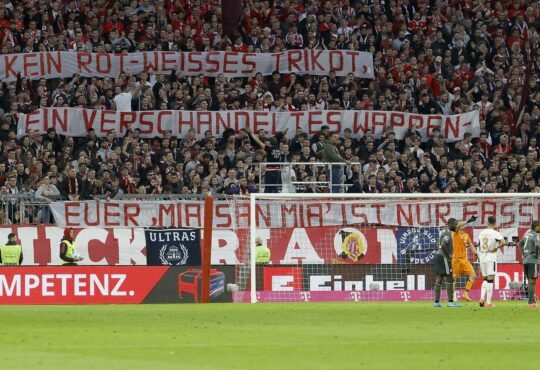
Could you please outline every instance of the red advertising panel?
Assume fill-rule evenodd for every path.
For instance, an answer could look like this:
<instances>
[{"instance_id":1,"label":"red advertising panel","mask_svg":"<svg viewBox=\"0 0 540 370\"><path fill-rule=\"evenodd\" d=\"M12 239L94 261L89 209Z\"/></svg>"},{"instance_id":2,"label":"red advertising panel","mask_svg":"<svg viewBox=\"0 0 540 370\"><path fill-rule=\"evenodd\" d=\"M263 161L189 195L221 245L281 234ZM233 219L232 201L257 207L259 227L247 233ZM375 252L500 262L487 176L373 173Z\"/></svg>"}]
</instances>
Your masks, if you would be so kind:
<instances>
[{"instance_id":1,"label":"red advertising panel","mask_svg":"<svg viewBox=\"0 0 540 370\"><path fill-rule=\"evenodd\" d=\"M147 295L167 271L168 267L157 266L153 267L101 267L67 266L65 267L9 267L0 269L0 304L95 304L128 303L142 303Z\"/></svg>"},{"instance_id":2,"label":"red advertising panel","mask_svg":"<svg viewBox=\"0 0 540 370\"><path fill-rule=\"evenodd\" d=\"M302 291L302 267L270 267L268 268L264 268L263 273L263 286L265 291Z\"/></svg>"}]
</instances>

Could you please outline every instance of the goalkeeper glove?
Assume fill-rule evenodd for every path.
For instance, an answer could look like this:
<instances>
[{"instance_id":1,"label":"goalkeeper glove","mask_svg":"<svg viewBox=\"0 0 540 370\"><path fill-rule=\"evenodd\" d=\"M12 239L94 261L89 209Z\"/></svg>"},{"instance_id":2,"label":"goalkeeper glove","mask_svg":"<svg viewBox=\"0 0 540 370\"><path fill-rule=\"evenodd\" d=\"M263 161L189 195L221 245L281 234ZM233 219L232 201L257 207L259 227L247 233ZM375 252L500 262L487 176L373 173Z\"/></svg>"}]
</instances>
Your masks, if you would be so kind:
<instances>
[{"instance_id":1,"label":"goalkeeper glove","mask_svg":"<svg viewBox=\"0 0 540 370\"><path fill-rule=\"evenodd\" d=\"M477 220L477 216L471 216L467 221L466 223L472 223L476 221Z\"/></svg>"}]
</instances>

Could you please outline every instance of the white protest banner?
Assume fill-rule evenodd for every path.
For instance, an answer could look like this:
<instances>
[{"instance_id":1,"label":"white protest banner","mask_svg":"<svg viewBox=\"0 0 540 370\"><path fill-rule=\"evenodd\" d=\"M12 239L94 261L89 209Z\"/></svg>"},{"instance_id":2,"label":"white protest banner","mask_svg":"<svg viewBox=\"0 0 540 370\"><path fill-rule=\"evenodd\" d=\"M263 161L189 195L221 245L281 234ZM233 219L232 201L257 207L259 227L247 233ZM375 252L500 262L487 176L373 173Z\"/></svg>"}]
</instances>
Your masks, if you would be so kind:
<instances>
[{"instance_id":1,"label":"white protest banner","mask_svg":"<svg viewBox=\"0 0 540 370\"><path fill-rule=\"evenodd\" d=\"M243 53L227 51L193 52L180 52L158 51L113 54L107 53L65 52L49 52L10 54L0 56L0 81L15 81L19 72L21 77L32 79L47 79L71 77L76 74L86 77L118 77L121 72L131 75L143 72L162 74L169 74L173 71L178 71L187 76L203 75L207 77L216 77L220 74L230 77L250 77L258 73L269 75L276 71L285 74L291 73L317 75L328 75L330 71L335 71L337 76L344 76L351 73L356 77L365 78L373 78L374 74L372 53L348 50L323 50L305 49L303 50L289 50L277 53Z\"/></svg>"},{"instance_id":2,"label":"white protest banner","mask_svg":"<svg viewBox=\"0 0 540 370\"><path fill-rule=\"evenodd\" d=\"M173 135L180 137L186 136L189 129L194 127L197 137L202 138L207 130L219 138L228 127L237 131L248 126L255 132L262 128L272 135L289 129L288 136L293 138L297 126L310 135L318 133L323 126L327 126L333 131L340 133L348 127L352 130L353 135L361 137L367 130L371 130L375 137L379 138L390 129L394 131L397 139L403 139L410 130L418 130L424 142L430 139L434 129L439 129L445 140L450 142L461 140L467 132L478 138L480 132L479 111L473 111L457 115L424 115L402 112L380 111L310 111L288 112L243 111L150 111L121 112L76 108L43 108L27 114L20 114L18 124L18 136L33 132L45 133L51 126L60 134L76 137L86 136L89 129L93 128L98 136L105 136L111 129L123 136L130 125L132 129L140 128L142 138L150 138L161 135L170 130Z\"/></svg>"},{"instance_id":3,"label":"white protest banner","mask_svg":"<svg viewBox=\"0 0 540 370\"><path fill-rule=\"evenodd\" d=\"M524 203L514 199L495 199L432 201L409 200L397 202L387 202L363 199L358 201L352 200L348 203L297 201L293 203L278 203L266 200L258 202L256 212L258 219L257 223L262 228L318 227L331 226L371 224L391 226L420 227L444 227L448 219L453 217L459 220L466 220L473 216L477 216L480 224L486 224L488 216L496 215L499 228L514 225L521 227L530 227L531 220L538 219L540 209L537 201ZM102 202L93 201L73 202L55 202L50 204L57 226L81 228L91 227L122 228L153 227L170 227L203 228L204 202L196 200L136 201L123 200ZM218 229L248 228L249 222L249 201L238 201L233 204L226 201L214 201L213 228Z\"/></svg>"}]
</instances>

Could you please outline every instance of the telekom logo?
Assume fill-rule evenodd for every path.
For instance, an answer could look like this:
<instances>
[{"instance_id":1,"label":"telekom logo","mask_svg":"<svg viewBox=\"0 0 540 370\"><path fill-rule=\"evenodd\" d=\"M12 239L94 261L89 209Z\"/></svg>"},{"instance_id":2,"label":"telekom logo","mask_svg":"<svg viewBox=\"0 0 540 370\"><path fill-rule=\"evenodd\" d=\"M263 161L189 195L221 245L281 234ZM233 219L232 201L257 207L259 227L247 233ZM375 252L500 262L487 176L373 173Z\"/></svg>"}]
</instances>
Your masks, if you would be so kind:
<instances>
[{"instance_id":1,"label":"telekom logo","mask_svg":"<svg viewBox=\"0 0 540 370\"><path fill-rule=\"evenodd\" d=\"M303 292L300 292L301 297L304 302L309 302L311 297L310 298L310 294L311 293L307 292L301 291Z\"/></svg>"},{"instance_id":2,"label":"telekom logo","mask_svg":"<svg viewBox=\"0 0 540 370\"><path fill-rule=\"evenodd\" d=\"M402 291L404 292L400 292L401 297L403 301L410 301L411 297L411 296L410 292L406 291Z\"/></svg>"}]
</instances>

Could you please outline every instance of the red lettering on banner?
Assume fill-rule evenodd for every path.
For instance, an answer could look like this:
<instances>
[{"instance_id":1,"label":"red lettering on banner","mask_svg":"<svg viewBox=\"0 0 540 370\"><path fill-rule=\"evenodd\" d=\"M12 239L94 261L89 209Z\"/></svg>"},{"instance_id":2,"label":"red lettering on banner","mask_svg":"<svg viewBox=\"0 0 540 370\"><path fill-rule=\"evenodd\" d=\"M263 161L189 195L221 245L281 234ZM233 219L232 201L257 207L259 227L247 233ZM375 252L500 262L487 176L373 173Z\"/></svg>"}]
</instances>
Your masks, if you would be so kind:
<instances>
[{"instance_id":1,"label":"red lettering on banner","mask_svg":"<svg viewBox=\"0 0 540 370\"><path fill-rule=\"evenodd\" d=\"M255 111L253 114L253 123L252 128L253 132L257 132L261 129L269 130L269 124L267 120L265 120L269 115L273 114L269 112L264 112Z\"/></svg>"},{"instance_id":2,"label":"red lettering on banner","mask_svg":"<svg viewBox=\"0 0 540 370\"><path fill-rule=\"evenodd\" d=\"M446 225L447 223L447 219L446 217L450 215L450 204L448 203L436 203L435 208L435 224L438 225Z\"/></svg>"},{"instance_id":3,"label":"red lettering on banner","mask_svg":"<svg viewBox=\"0 0 540 370\"><path fill-rule=\"evenodd\" d=\"M61 111L58 109L53 109L52 112L52 126L56 129L61 128L59 129L63 132L68 132L68 110L66 109L62 109ZM63 117L62 118L61 113L63 113Z\"/></svg>"},{"instance_id":4,"label":"red lettering on banner","mask_svg":"<svg viewBox=\"0 0 540 370\"><path fill-rule=\"evenodd\" d=\"M398 112L394 112L390 113L390 126L394 128L401 127L405 126L405 114Z\"/></svg>"},{"instance_id":5,"label":"red lettering on banner","mask_svg":"<svg viewBox=\"0 0 540 370\"><path fill-rule=\"evenodd\" d=\"M119 61L119 71L120 73L125 72L124 67L124 58L129 55L126 53L119 53L114 55L117 57Z\"/></svg>"},{"instance_id":6,"label":"red lettering on banner","mask_svg":"<svg viewBox=\"0 0 540 370\"><path fill-rule=\"evenodd\" d=\"M215 73L219 71L219 65L220 67L219 58L220 52L216 51L211 51L206 54L206 72L209 73ZM219 57L216 59L212 58L215 56ZM210 67L213 66L215 67Z\"/></svg>"},{"instance_id":7,"label":"red lettering on banner","mask_svg":"<svg viewBox=\"0 0 540 370\"><path fill-rule=\"evenodd\" d=\"M176 219L176 211L175 213L176 208L174 204L159 204L158 215L158 225L162 226L164 225L177 226ZM169 217L166 220L165 217ZM165 221L169 220L169 222Z\"/></svg>"},{"instance_id":8,"label":"red lettering on banner","mask_svg":"<svg viewBox=\"0 0 540 370\"><path fill-rule=\"evenodd\" d=\"M162 59L161 63L162 61L161 71L171 71L176 69L177 67L177 61L175 57L176 53L174 52L164 51L161 53ZM167 57L172 56L171 60Z\"/></svg>"},{"instance_id":9,"label":"red lettering on banner","mask_svg":"<svg viewBox=\"0 0 540 370\"><path fill-rule=\"evenodd\" d=\"M216 121L215 126L215 133L218 135L229 127L230 114L229 112L231 111L217 111L215 117Z\"/></svg>"},{"instance_id":10,"label":"red lettering on banner","mask_svg":"<svg viewBox=\"0 0 540 370\"><path fill-rule=\"evenodd\" d=\"M308 204L306 207L306 219L307 223L306 226L309 227L316 227L323 226L324 222L322 204Z\"/></svg>"},{"instance_id":11,"label":"red lettering on banner","mask_svg":"<svg viewBox=\"0 0 540 370\"><path fill-rule=\"evenodd\" d=\"M62 74L62 61L61 54L58 50L57 52L49 52L45 54L46 58L46 63L47 69L43 71L42 72L43 75L48 74L50 75L54 73L53 72L52 67L54 66L55 70L54 72L58 74ZM56 54L56 58L55 60L55 56Z\"/></svg>"},{"instance_id":12,"label":"red lettering on banner","mask_svg":"<svg viewBox=\"0 0 540 370\"><path fill-rule=\"evenodd\" d=\"M520 220L519 226L522 227L530 227L530 226L532 222L535 218L533 212L531 208L531 204L524 203L520 203L518 209L518 216Z\"/></svg>"},{"instance_id":13,"label":"red lettering on banner","mask_svg":"<svg viewBox=\"0 0 540 370\"><path fill-rule=\"evenodd\" d=\"M256 209L256 217L258 224L259 227L265 226L268 227L273 226L272 221L271 223L272 215L271 208L269 204L265 205L257 204ZM250 219L249 206L246 205L246 211L245 213L247 216L248 223ZM241 215L239 212L239 217L240 219Z\"/></svg>"},{"instance_id":14,"label":"red lettering on banner","mask_svg":"<svg viewBox=\"0 0 540 370\"><path fill-rule=\"evenodd\" d=\"M178 114L178 133L181 135L188 131L192 126L193 120L193 112L191 111L179 111ZM187 130L183 131L183 126L187 126ZM183 119L185 114L188 118L187 120Z\"/></svg>"},{"instance_id":15,"label":"red lettering on banner","mask_svg":"<svg viewBox=\"0 0 540 370\"><path fill-rule=\"evenodd\" d=\"M139 124L141 127L145 127L145 129L141 129L141 133L150 134L155 134L154 127L154 119L153 121L154 112L150 111L146 111L145 113L144 111L139 113Z\"/></svg>"},{"instance_id":16,"label":"red lettering on banner","mask_svg":"<svg viewBox=\"0 0 540 370\"><path fill-rule=\"evenodd\" d=\"M251 57L256 57L256 53L244 53L242 56L242 64L248 66L252 67L250 68L241 70L240 73L245 74L253 74L256 70L256 64L252 59L251 61Z\"/></svg>"},{"instance_id":17,"label":"red lettering on banner","mask_svg":"<svg viewBox=\"0 0 540 370\"><path fill-rule=\"evenodd\" d=\"M81 214L81 203L79 202L64 202L65 212L65 221L67 227L80 226L80 224L79 223L75 223L71 220L71 216L75 220L79 218Z\"/></svg>"},{"instance_id":18,"label":"red lettering on banner","mask_svg":"<svg viewBox=\"0 0 540 370\"><path fill-rule=\"evenodd\" d=\"M105 134L111 130L116 128L116 112L110 111L102 111L101 113L101 117L100 132L104 134ZM107 127L105 126L112 123L111 127Z\"/></svg>"},{"instance_id":19,"label":"red lettering on banner","mask_svg":"<svg viewBox=\"0 0 540 370\"><path fill-rule=\"evenodd\" d=\"M100 74L106 75L110 74L111 70L111 55L108 53L97 53L96 56L96 71ZM103 63L103 59L105 59L105 63Z\"/></svg>"},{"instance_id":20,"label":"red lettering on banner","mask_svg":"<svg viewBox=\"0 0 540 370\"><path fill-rule=\"evenodd\" d=\"M280 213L281 219L281 227L285 228L286 227L291 227L295 228L298 227L298 213L296 204L294 202L290 202L289 204L286 203L281 205L281 209ZM287 221L290 217L291 215L293 218L293 223L291 224Z\"/></svg>"},{"instance_id":21,"label":"red lettering on banner","mask_svg":"<svg viewBox=\"0 0 540 370\"><path fill-rule=\"evenodd\" d=\"M496 217L496 203L495 203L491 201L484 201L482 202L481 215L481 223L483 224L487 224L487 219L490 215Z\"/></svg>"},{"instance_id":22,"label":"red lettering on banner","mask_svg":"<svg viewBox=\"0 0 540 370\"><path fill-rule=\"evenodd\" d=\"M409 123L408 121L409 129L412 130L418 130L422 128L423 126L423 117L420 115L411 114L410 116L409 114Z\"/></svg>"},{"instance_id":23,"label":"red lettering on banner","mask_svg":"<svg viewBox=\"0 0 540 370\"><path fill-rule=\"evenodd\" d=\"M139 223L138 223L136 218L139 216L140 212L140 206L137 204L129 204L129 203L124 205L124 225L127 226L139 226Z\"/></svg>"},{"instance_id":24,"label":"red lettering on banner","mask_svg":"<svg viewBox=\"0 0 540 370\"><path fill-rule=\"evenodd\" d=\"M30 129L32 125L36 124L39 126L42 122L45 126L46 124L45 120L41 120L41 111L36 110L29 113L25 115L25 122L26 132L37 131L35 130L40 131L36 128L37 129ZM43 127L41 131L41 132L45 132L47 131L47 127ZM33 117L38 117L34 120Z\"/></svg>"},{"instance_id":25,"label":"red lettering on banner","mask_svg":"<svg viewBox=\"0 0 540 370\"><path fill-rule=\"evenodd\" d=\"M299 63L302 59L302 52L299 50L290 50L288 54L287 53L288 59L288 69L289 71L294 72L302 71L302 68L301 68Z\"/></svg>"},{"instance_id":26,"label":"red lettering on banner","mask_svg":"<svg viewBox=\"0 0 540 370\"><path fill-rule=\"evenodd\" d=\"M375 223L379 224L383 224L382 220L381 219L381 209L387 207L383 204L379 204L381 203L377 204L372 204L371 207L376 209L376 214L377 222Z\"/></svg>"},{"instance_id":27,"label":"red lettering on banner","mask_svg":"<svg viewBox=\"0 0 540 370\"><path fill-rule=\"evenodd\" d=\"M354 203L350 205L351 209L351 215L360 219L360 221L355 221L355 223L360 224L368 223L369 221L367 216L365 212L365 205L363 204Z\"/></svg>"},{"instance_id":28,"label":"red lettering on banner","mask_svg":"<svg viewBox=\"0 0 540 370\"><path fill-rule=\"evenodd\" d=\"M216 204L215 207L214 219L218 221L215 223L215 227L221 228L225 228L232 227L233 224L231 214L231 210L228 204ZM223 221L219 221L222 220L223 218Z\"/></svg>"},{"instance_id":29,"label":"red lettering on banner","mask_svg":"<svg viewBox=\"0 0 540 370\"><path fill-rule=\"evenodd\" d=\"M191 66L187 68L187 72L202 72L203 68L203 64L200 58L202 54L201 52L192 52L188 53L188 63L197 65L194 67Z\"/></svg>"},{"instance_id":30,"label":"red lettering on banner","mask_svg":"<svg viewBox=\"0 0 540 370\"><path fill-rule=\"evenodd\" d=\"M212 115L211 112L207 112L201 111L200 112L196 112L196 123L197 123L194 128L196 129L197 134L200 134L204 132L204 131L211 130L212 119Z\"/></svg>"},{"instance_id":31,"label":"red lettering on banner","mask_svg":"<svg viewBox=\"0 0 540 370\"><path fill-rule=\"evenodd\" d=\"M397 218L397 224L400 226L409 226L413 224L413 219L411 207L411 204L399 204L399 202L396 206Z\"/></svg>"},{"instance_id":32,"label":"red lettering on banner","mask_svg":"<svg viewBox=\"0 0 540 370\"><path fill-rule=\"evenodd\" d=\"M374 112L371 114L372 132L375 134L379 132L382 134L386 131L386 120L387 114L384 112ZM379 129L380 126L380 131Z\"/></svg>"},{"instance_id":33,"label":"red lettering on banner","mask_svg":"<svg viewBox=\"0 0 540 370\"><path fill-rule=\"evenodd\" d=\"M95 209L95 218L92 222L89 217L90 212L88 203L81 203L83 204L84 224L88 226L99 226L102 221L104 222L101 218L101 207L102 203L96 202L94 207L91 208Z\"/></svg>"},{"instance_id":34,"label":"red lettering on banner","mask_svg":"<svg viewBox=\"0 0 540 370\"><path fill-rule=\"evenodd\" d=\"M295 128L297 128L301 127L300 122L301 117L305 116L304 115L304 112L300 111L301 112L290 112L291 118L292 116L295 120Z\"/></svg>"},{"instance_id":35,"label":"red lettering on banner","mask_svg":"<svg viewBox=\"0 0 540 370\"><path fill-rule=\"evenodd\" d=\"M446 117L444 121L444 129L443 131L445 139L448 138L453 137L451 138L456 138L460 137L460 116L455 116L456 118L456 122L454 123L452 119L452 117ZM452 134L452 136L450 136L450 135L450 130Z\"/></svg>"},{"instance_id":36,"label":"red lettering on banner","mask_svg":"<svg viewBox=\"0 0 540 370\"><path fill-rule=\"evenodd\" d=\"M165 131L169 130L171 128L163 128L162 124L163 122L163 117L166 116L172 116L172 112L170 111L159 111L158 115L157 116L157 127L158 133L162 134L166 132ZM172 125L167 125L167 127L170 127Z\"/></svg>"},{"instance_id":37,"label":"red lettering on banner","mask_svg":"<svg viewBox=\"0 0 540 370\"><path fill-rule=\"evenodd\" d=\"M318 71L325 71L325 70L324 66L320 63L319 64L319 59L323 52L322 50L318 50L311 49L311 65L312 63L311 71L315 72Z\"/></svg>"},{"instance_id":38,"label":"red lettering on banner","mask_svg":"<svg viewBox=\"0 0 540 370\"><path fill-rule=\"evenodd\" d=\"M233 130L237 131L241 128L246 127L250 127L250 112L242 111L234 111L234 115L235 119L231 122L229 127L235 129Z\"/></svg>"},{"instance_id":39,"label":"red lettering on banner","mask_svg":"<svg viewBox=\"0 0 540 370\"><path fill-rule=\"evenodd\" d=\"M344 64L343 55L341 51L335 50L333 50L329 52L329 57L330 71L334 70L336 72L345 70L344 69ZM336 55L337 57L337 62L336 64L335 57Z\"/></svg>"},{"instance_id":40,"label":"red lettering on banner","mask_svg":"<svg viewBox=\"0 0 540 370\"><path fill-rule=\"evenodd\" d=\"M353 118L352 122L353 126L352 130L353 134L357 134L361 132L365 134L368 129L368 112L364 111L364 112L353 111Z\"/></svg>"},{"instance_id":41,"label":"red lettering on banner","mask_svg":"<svg viewBox=\"0 0 540 370\"><path fill-rule=\"evenodd\" d=\"M143 70L150 73L158 70L159 61L159 57L158 52L144 52L143 55ZM151 57L154 59L149 59Z\"/></svg>"},{"instance_id":42,"label":"red lettering on banner","mask_svg":"<svg viewBox=\"0 0 540 370\"><path fill-rule=\"evenodd\" d=\"M472 216L477 216L478 218L478 203L476 202L465 202L463 205L463 214L462 219L466 220L470 218Z\"/></svg>"},{"instance_id":43,"label":"red lettering on banner","mask_svg":"<svg viewBox=\"0 0 540 370\"><path fill-rule=\"evenodd\" d=\"M359 55L358 56L358 52L354 51L346 51L345 54L351 57L351 72L354 73L356 72L356 59Z\"/></svg>"},{"instance_id":44,"label":"red lettering on banner","mask_svg":"<svg viewBox=\"0 0 540 370\"><path fill-rule=\"evenodd\" d=\"M4 57L5 73L5 77L6 79L12 77L17 77L17 73L13 68L15 63L18 58L18 56L16 55L12 56L12 58L9 57L9 55L5 55Z\"/></svg>"},{"instance_id":45,"label":"red lettering on banner","mask_svg":"<svg viewBox=\"0 0 540 370\"><path fill-rule=\"evenodd\" d=\"M319 132L323 123L320 117L323 113L319 111L309 111L308 114L308 134L312 135ZM315 129L314 126L318 128Z\"/></svg>"},{"instance_id":46,"label":"red lettering on banner","mask_svg":"<svg viewBox=\"0 0 540 370\"><path fill-rule=\"evenodd\" d=\"M309 56L309 49L305 48L304 50L303 48L303 58L304 70L303 68L304 73L308 73L310 71Z\"/></svg>"},{"instance_id":47,"label":"red lettering on banner","mask_svg":"<svg viewBox=\"0 0 540 370\"><path fill-rule=\"evenodd\" d=\"M89 110L83 109L82 112L83 120L85 127L87 131L91 128L93 128L94 123L96 115L98 111L99 110L92 110L89 112ZM90 119L87 114L90 113Z\"/></svg>"},{"instance_id":48,"label":"red lettering on banner","mask_svg":"<svg viewBox=\"0 0 540 370\"><path fill-rule=\"evenodd\" d=\"M134 112L120 112L119 118L120 120L119 129L119 133L124 133L124 132L129 130L129 126L134 123L136 122L136 113Z\"/></svg>"},{"instance_id":49,"label":"red lettering on banner","mask_svg":"<svg viewBox=\"0 0 540 370\"><path fill-rule=\"evenodd\" d=\"M416 215L418 225L426 227L431 225L432 220L432 209L431 204L423 205L417 203L416 206ZM426 219L422 220L422 214L425 213L425 218Z\"/></svg>"},{"instance_id":50,"label":"red lettering on banner","mask_svg":"<svg viewBox=\"0 0 540 370\"><path fill-rule=\"evenodd\" d=\"M427 137L431 137L434 129L439 129L440 131L441 127L440 123L442 120L442 116L438 115L430 115L427 117L426 132ZM434 122L433 124L431 123Z\"/></svg>"},{"instance_id":51,"label":"red lettering on banner","mask_svg":"<svg viewBox=\"0 0 540 370\"><path fill-rule=\"evenodd\" d=\"M104 221L106 226L120 226L120 224L119 220L121 215L118 211L119 205L118 203L113 203L105 202L104 205Z\"/></svg>"},{"instance_id":52,"label":"red lettering on banner","mask_svg":"<svg viewBox=\"0 0 540 370\"><path fill-rule=\"evenodd\" d=\"M37 67L38 63L36 59L38 54L34 53L25 53L27 54L23 54L23 76L30 77L38 76L40 74L32 67Z\"/></svg>"},{"instance_id":53,"label":"red lettering on banner","mask_svg":"<svg viewBox=\"0 0 540 370\"><path fill-rule=\"evenodd\" d=\"M281 72L281 57L283 54L283 52L278 52L280 53L272 53L271 56L272 57L275 59L275 71Z\"/></svg>"},{"instance_id":54,"label":"red lettering on banner","mask_svg":"<svg viewBox=\"0 0 540 370\"><path fill-rule=\"evenodd\" d=\"M341 132L342 127L341 126L341 112L332 111L328 111L330 112L327 112L326 117L327 125L330 126L330 129L337 132ZM335 125L335 128L331 128L334 127Z\"/></svg>"},{"instance_id":55,"label":"red lettering on banner","mask_svg":"<svg viewBox=\"0 0 540 370\"><path fill-rule=\"evenodd\" d=\"M500 227L505 227L513 225L515 221L515 215L514 204L512 203L502 203L500 213L502 217Z\"/></svg>"},{"instance_id":56,"label":"red lettering on banner","mask_svg":"<svg viewBox=\"0 0 540 370\"><path fill-rule=\"evenodd\" d=\"M237 69L228 69L229 65L233 66L237 66L238 64L237 55L239 54L236 52L225 52L224 55L224 59L223 72L226 73L235 74L238 72Z\"/></svg>"},{"instance_id":57,"label":"red lettering on banner","mask_svg":"<svg viewBox=\"0 0 540 370\"><path fill-rule=\"evenodd\" d=\"M199 203L193 203L189 204L185 204L185 218L186 226L191 227L200 227L203 225L202 220L202 215L201 211L202 205ZM192 223L191 219L194 219L195 221L196 222Z\"/></svg>"},{"instance_id":58,"label":"red lettering on banner","mask_svg":"<svg viewBox=\"0 0 540 370\"><path fill-rule=\"evenodd\" d=\"M91 64L92 62L92 54L85 52L79 52L75 55L77 55L77 69L80 74L91 74L92 72L87 66Z\"/></svg>"}]
</instances>

